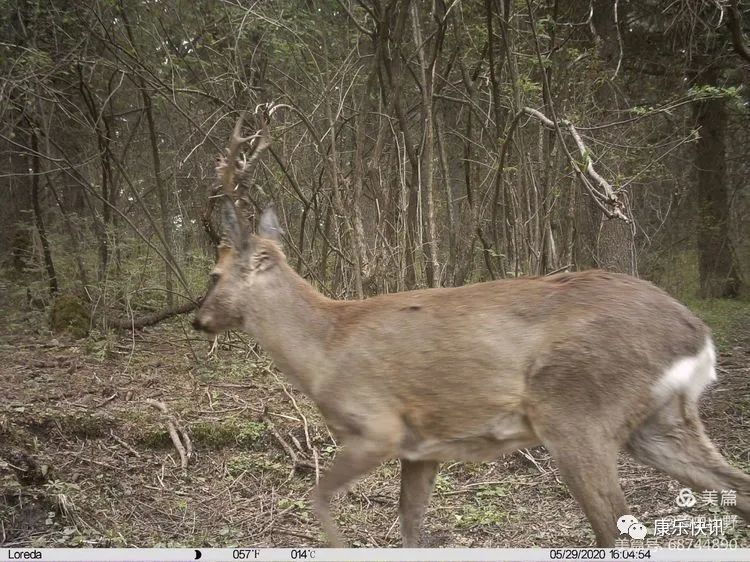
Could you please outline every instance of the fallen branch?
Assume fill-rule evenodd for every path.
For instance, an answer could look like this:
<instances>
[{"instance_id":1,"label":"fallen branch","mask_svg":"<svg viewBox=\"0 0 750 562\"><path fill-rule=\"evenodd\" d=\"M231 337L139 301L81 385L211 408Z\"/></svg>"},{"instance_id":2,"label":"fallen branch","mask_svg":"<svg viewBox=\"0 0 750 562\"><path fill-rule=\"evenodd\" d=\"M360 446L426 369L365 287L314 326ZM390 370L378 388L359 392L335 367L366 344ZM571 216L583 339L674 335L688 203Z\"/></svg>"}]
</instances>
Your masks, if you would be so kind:
<instances>
[{"instance_id":1,"label":"fallen branch","mask_svg":"<svg viewBox=\"0 0 750 562\"><path fill-rule=\"evenodd\" d=\"M319 456L316 447L313 446L310 438L307 418L302 412L297 403L294 397L287 389L285 384L281 381L276 373L266 365L264 366L264 370L273 376L284 392L288 396L291 401L293 406L302 420L303 424L306 443L307 447L311 452L313 456L313 462L311 466L306 460L304 466L309 466L315 470L316 480L316 485L319 481L320 475Z\"/></svg>"},{"instance_id":2,"label":"fallen branch","mask_svg":"<svg viewBox=\"0 0 750 562\"><path fill-rule=\"evenodd\" d=\"M272 517L270 522L263 528L258 532L254 534L257 536L262 536L270 530L272 529L277 519L281 519L285 515L297 507L294 503L293 503Z\"/></svg>"},{"instance_id":3,"label":"fallen branch","mask_svg":"<svg viewBox=\"0 0 750 562\"><path fill-rule=\"evenodd\" d=\"M284 528L275 527L271 529L275 533L292 536L312 541L318 541L319 539L318 537L308 534L302 533L298 531Z\"/></svg>"},{"instance_id":4,"label":"fallen branch","mask_svg":"<svg viewBox=\"0 0 750 562\"><path fill-rule=\"evenodd\" d=\"M316 466L308 461L299 459L299 457L295 452L291 445L288 444L276 429L273 423L265 410L262 416L263 422L268 426L268 430L285 451L291 459L293 463L293 468L302 467L315 470Z\"/></svg>"},{"instance_id":5,"label":"fallen branch","mask_svg":"<svg viewBox=\"0 0 750 562\"><path fill-rule=\"evenodd\" d=\"M169 412L166 405L162 402L152 399L146 399L145 402L162 412L166 418L166 424L172 441L181 459L181 467L186 470L189 460L192 456L192 444L186 432L182 428L178 431L176 422ZM182 435L182 440L179 436Z\"/></svg>"},{"instance_id":6,"label":"fallen branch","mask_svg":"<svg viewBox=\"0 0 750 562\"><path fill-rule=\"evenodd\" d=\"M518 452L536 467L538 471L542 474L546 474L548 472L542 467L541 467L537 460L532 456L528 449L520 449Z\"/></svg>"},{"instance_id":7,"label":"fallen branch","mask_svg":"<svg viewBox=\"0 0 750 562\"><path fill-rule=\"evenodd\" d=\"M111 437L118 443L135 455L137 459L141 457L140 453L136 450L130 445L118 436L111 430L110 433Z\"/></svg>"},{"instance_id":8,"label":"fallen branch","mask_svg":"<svg viewBox=\"0 0 750 562\"><path fill-rule=\"evenodd\" d=\"M105 405L113 400L118 396L118 392L114 392L113 394L99 403L94 406L95 410Z\"/></svg>"},{"instance_id":9,"label":"fallen branch","mask_svg":"<svg viewBox=\"0 0 750 562\"><path fill-rule=\"evenodd\" d=\"M268 365L264 365L263 369L274 377L276 381L290 400L294 408L299 415L303 423L303 425L307 448L312 452L314 449L310 438L308 422L306 417L302 412L292 394L287 389L285 384L280 380L278 376Z\"/></svg>"},{"instance_id":10,"label":"fallen branch","mask_svg":"<svg viewBox=\"0 0 750 562\"><path fill-rule=\"evenodd\" d=\"M178 315L189 313L198 307L201 303L202 298L194 302L187 302L181 305L135 318L118 318L106 319L106 325L113 328L124 329L131 329L135 330L154 325L160 322Z\"/></svg>"}]
</instances>

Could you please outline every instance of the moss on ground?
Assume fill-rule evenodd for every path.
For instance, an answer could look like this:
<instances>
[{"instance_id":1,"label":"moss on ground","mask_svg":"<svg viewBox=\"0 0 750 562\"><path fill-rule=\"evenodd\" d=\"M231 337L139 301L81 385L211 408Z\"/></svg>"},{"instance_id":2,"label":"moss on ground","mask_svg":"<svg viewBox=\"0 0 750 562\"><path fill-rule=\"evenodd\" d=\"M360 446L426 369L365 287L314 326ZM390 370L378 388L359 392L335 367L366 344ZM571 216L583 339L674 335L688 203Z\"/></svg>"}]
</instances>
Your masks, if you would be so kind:
<instances>
[{"instance_id":1,"label":"moss on ground","mask_svg":"<svg viewBox=\"0 0 750 562\"><path fill-rule=\"evenodd\" d=\"M220 449L226 447L240 446L247 449L256 450L262 449L266 443L267 427L265 423L241 419L236 417L218 421L199 421L189 425L189 431L193 444L197 447L212 449ZM141 432L137 439L139 443L150 448L161 448L171 446L171 440L167 428L162 425L157 425Z\"/></svg>"},{"instance_id":2,"label":"moss on ground","mask_svg":"<svg viewBox=\"0 0 750 562\"><path fill-rule=\"evenodd\" d=\"M226 446L238 445L244 447L254 449L260 448L267 431L266 423L237 419L239 418L230 418L219 422L199 422L191 425L191 434L194 441L207 447L218 448Z\"/></svg>"},{"instance_id":3,"label":"moss on ground","mask_svg":"<svg viewBox=\"0 0 750 562\"><path fill-rule=\"evenodd\" d=\"M228 459L227 464L227 469L231 477L237 477L244 472L280 476L286 476L289 472L289 467L282 462L270 458L267 454L258 452L252 452L250 453L242 453L235 455Z\"/></svg>"},{"instance_id":4,"label":"moss on ground","mask_svg":"<svg viewBox=\"0 0 750 562\"><path fill-rule=\"evenodd\" d=\"M50 326L53 331L59 333L68 333L78 339L85 337L88 334L90 325L90 314L85 304L75 296L70 294L57 297L53 303L50 315Z\"/></svg>"},{"instance_id":5,"label":"moss on ground","mask_svg":"<svg viewBox=\"0 0 750 562\"><path fill-rule=\"evenodd\" d=\"M108 436L111 430L116 427L117 421L109 415L105 414L93 415L89 413L76 411L65 413L51 411L35 411L23 407L19 407L14 410L19 414L16 418L16 425L28 428L33 434L45 436L56 430L61 434L83 439L96 439ZM4 424L0 422L0 430ZM6 434L11 435L10 430Z\"/></svg>"}]
</instances>

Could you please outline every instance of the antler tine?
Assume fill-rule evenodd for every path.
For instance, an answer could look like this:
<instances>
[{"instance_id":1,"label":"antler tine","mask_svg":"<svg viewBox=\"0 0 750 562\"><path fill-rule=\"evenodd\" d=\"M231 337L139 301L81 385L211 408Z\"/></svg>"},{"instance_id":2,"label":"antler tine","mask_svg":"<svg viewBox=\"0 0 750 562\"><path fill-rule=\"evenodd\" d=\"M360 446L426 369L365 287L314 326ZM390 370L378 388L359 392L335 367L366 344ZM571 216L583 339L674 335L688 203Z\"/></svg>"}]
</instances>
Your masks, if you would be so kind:
<instances>
[{"instance_id":1,"label":"antler tine","mask_svg":"<svg viewBox=\"0 0 750 562\"><path fill-rule=\"evenodd\" d=\"M232 137L231 141L233 145L236 144L237 148L243 144L253 139L254 135L247 137L242 137L240 133L244 120L244 113L240 115L240 116L235 126Z\"/></svg>"},{"instance_id":2,"label":"antler tine","mask_svg":"<svg viewBox=\"0 0 750 562\"><path fill-rule=\"evenodd\" d=\"M261 114L259 118L260 122L260 129L253 135L242 140L245 141L253 140L257 141L253 145L247 157L243 163L243 171L259 157L263 151L270 146L269 117L266 105L266 108ZM258 109L256 108L256 114Z\"/></svg>"},{"instance_id":3,"label":"antler tine","mask_svg":"<svg viewBox=\"0 0 750 562\"><path fill-rule=\"evenodd\" d=\"M244 111L238 119L231 135L227 152L226 166L223 171L222 178L222 182L225 194L231 195L234 189L236 166L236 162L241 147L254 139L262 137L263 133L257 133L244 138L241 134L244 118ZM253 148L251 154L253 161L259 145L267 146L267 143L259 142ZM267 124L264 119L264 131Z\"/></svg>"}]
</instances>

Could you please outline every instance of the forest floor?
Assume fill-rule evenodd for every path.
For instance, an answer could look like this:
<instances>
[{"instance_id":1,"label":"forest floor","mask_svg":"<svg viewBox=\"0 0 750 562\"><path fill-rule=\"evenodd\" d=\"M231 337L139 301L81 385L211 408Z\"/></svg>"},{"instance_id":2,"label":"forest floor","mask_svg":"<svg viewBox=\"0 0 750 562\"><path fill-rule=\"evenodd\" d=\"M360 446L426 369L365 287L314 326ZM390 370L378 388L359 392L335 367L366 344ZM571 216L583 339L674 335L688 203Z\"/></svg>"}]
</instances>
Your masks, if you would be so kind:
<instances>
[{"instance_id":1,"label":"forest floor","mask_svg":"<svg viewBox=\"0 0 750 562\"><path fill-rule=\"evenodd\" d=\"M325 470L335 452L335 443L312 404L290 387L249 342L226 336L209 356L210 342L189 331L186 317L132 334L99 334L77 341L47 332L43 313L17 310L5 302L0 303L0 545L8 547L49 546L277 546L322 546L322 535L307 502L318 470ZM487 463L447 463L442 466L425 524L424 546L511 547L593 545L593 534L580 509L559 480L558 471L542 447ZM706 316L720 327L720 380L705 396L700 408L709 433L731 463L750 473L750 308L747 304L730 318L721 308L708 310ZM335 512L345 537L354 546L400 546L397 512L399 486L397 462L389 462L335 500ZM687 516L718 518L730 513L723 508L698 504L687 511L675 505L680 484L622 455L620 476L632 513L650 528L656 518ZM163 401L176 421L191 437L194 453L185 472L167 430L167 418L145 400ZM741 519L733 529L727 521L724 537L750 548L750 533Z\"/></svg>"}]
</instances>

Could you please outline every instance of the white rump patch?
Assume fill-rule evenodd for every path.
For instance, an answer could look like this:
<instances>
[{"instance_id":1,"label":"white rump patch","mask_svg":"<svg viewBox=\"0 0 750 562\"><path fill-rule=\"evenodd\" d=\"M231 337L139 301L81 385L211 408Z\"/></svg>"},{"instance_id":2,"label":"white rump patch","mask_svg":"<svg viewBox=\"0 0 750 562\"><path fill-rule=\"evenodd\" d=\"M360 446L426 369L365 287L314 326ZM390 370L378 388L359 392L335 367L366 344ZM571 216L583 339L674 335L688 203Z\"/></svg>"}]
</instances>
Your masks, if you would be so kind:
<instances>
[{"instance_id":1,"label":"white rump patch","mask_svg":"<svg viewBox=\"0 0 750 562\"><path fill-rule=\"evenodd\" d=\"M667 400L676 394L683 394L690 400L696 400L706 386L717 379L715 370L716 354L712 340L707 338L706 344L698 354L680 359L667 369L654 388L653 393L656 400L661 403Z\"/></svg>"}]
</instances>

